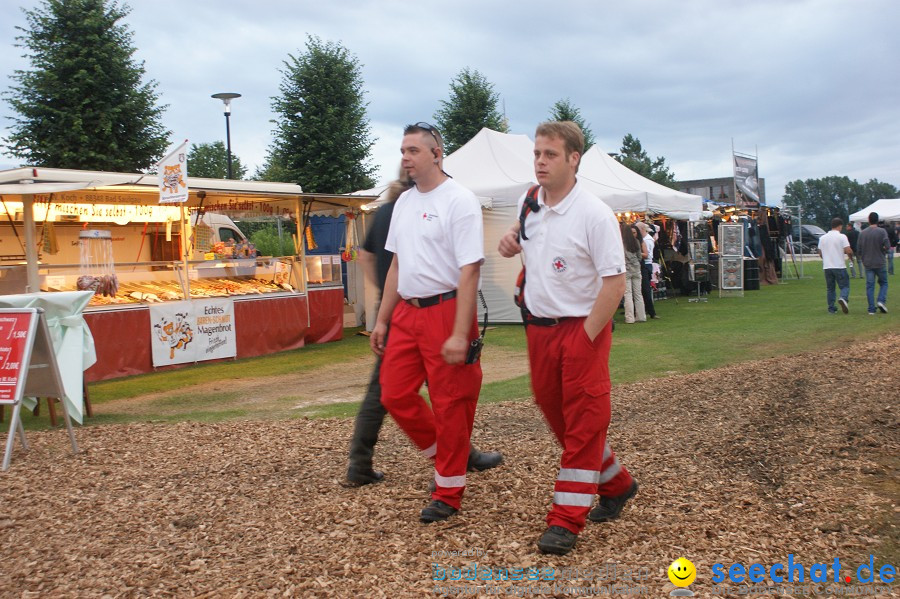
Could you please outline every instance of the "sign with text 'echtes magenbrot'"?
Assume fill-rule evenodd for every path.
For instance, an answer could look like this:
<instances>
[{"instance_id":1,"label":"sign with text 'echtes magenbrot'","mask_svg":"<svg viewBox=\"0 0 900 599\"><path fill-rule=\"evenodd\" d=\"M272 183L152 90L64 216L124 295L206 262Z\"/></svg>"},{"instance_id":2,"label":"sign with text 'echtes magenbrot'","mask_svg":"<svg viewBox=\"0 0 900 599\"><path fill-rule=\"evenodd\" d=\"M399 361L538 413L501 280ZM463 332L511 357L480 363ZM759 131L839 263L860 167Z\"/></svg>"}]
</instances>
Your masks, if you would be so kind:
<instances>
[{"instance_id":1,"label":"sign with text 'echtes magenbrot'","mask_svg":"<svg viewBox=\"0 0 900 599\"><path fill-rule=\"evenodd\" d=\"M233 300L227 298L208 299L174 302L150 306L152 357L154 367L159 366L234 357L236 356L236 338Z\"/></svg>"}]
</instances>

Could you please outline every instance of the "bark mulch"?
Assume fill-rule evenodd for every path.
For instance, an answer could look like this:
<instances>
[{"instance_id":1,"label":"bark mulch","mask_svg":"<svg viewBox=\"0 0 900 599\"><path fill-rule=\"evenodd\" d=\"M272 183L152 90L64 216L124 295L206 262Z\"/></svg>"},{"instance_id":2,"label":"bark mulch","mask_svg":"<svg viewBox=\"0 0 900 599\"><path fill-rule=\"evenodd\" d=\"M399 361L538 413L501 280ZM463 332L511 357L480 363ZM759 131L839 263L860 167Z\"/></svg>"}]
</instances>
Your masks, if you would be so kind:
<instances>
[{"instance_id":1,"label":"bark mulch","mask_svg":"<svg viewBox=\"0 0 900 599\"><path fill-rule=\"evenodd\" d=\"M473 438L478 447L503 450L507 460L499 469L470 475L463 510L448 522L425 526L417 521L432 471L391 422L386 423L375 461L388 474L384 483L358 489L341 487L352 420L304 420L92 426L76 430L82 453L70 456L63 430L30 433L31 452L16 451L10 471L0 475L0 597L204 596L209 597L425 597L453 593L486 596L496 584L503 595L574 596L571 587L646 589L647 596L660 597L673 589L665 573L670 562L683 555L696 565L699 577L691 588L699 596L716 596L710 580L713 563L785 563L789 555L806 566L839 558L850 574L873 553L879 561L886 536L896 541L900 499L895 492L900 444L896 351L900 334L836 350L751 362L719 369L614 387L610 444L640 483L640 490L617 522L589 525L567 557L541 556L534 546L551 499L560 451L530 401L480 406ZM463 565L498 576L500 568L537 568L538 581L435 581ZM896 581L882 596L900 595Z\"/></svg>"}]
</instances>

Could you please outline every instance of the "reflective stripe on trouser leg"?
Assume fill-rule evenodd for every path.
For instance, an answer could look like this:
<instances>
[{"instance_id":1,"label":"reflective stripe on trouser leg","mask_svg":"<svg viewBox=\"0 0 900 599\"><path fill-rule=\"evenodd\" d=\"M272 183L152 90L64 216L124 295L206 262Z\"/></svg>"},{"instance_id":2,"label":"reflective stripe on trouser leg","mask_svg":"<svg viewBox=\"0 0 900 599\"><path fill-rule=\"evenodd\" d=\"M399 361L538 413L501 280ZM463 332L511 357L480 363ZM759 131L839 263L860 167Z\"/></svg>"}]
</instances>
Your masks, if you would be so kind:
<instances>
[{"instance_id":1,"label":"reflective stripe on trouser leg","mask_svg":"<svg viewBox=\"0 0 900 599\"><path fill-rule=\"evenodd\" d=\"M446 488L451 488L466 487L466 476L465 474L457 476L441 476L436 468L434 478L436 485Z\"/></svg>"}]
</instances>

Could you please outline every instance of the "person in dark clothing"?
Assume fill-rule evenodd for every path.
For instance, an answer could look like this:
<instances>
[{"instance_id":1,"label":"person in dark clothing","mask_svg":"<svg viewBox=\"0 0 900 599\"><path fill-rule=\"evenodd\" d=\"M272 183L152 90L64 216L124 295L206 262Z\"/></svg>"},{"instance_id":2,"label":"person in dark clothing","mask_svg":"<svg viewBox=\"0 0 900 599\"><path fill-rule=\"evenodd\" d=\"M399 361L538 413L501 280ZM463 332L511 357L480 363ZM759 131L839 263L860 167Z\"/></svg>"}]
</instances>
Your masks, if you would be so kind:
<instances>
[{"instance_id":1,"label":"person in dark clothing","mask_svg":"<svg viewBox=\"0 0 900 599\"><path fill-rule=\"evenodd\" d=\"M889 246L887 258L887 267L889 275L894 275L894 261L895 249L898 244L898 235L895 226L883 224L881 226L887 231L889 240Z\"/></svg>"},{"instance_id":2,"label":"person in dark clothing","mask_svg":"<svg viewBox=\"0 0 900 599\"><path fill-rule=\"evenodd\" d=\"M373 456L379 433L387 412L381 402L380 368L382 359L379 355L376 360L367 390L356 417L349 452L349 464L344 485L350 487L356 487L378 482L384 479L384 473L373 469ZM411 187L412 182L401 168L400 177L391 184L386 194L387 202L378 209L360 253L360 261L367 277L378 286L380 294L383 290L394 254L385 248L395 203L399 195ZM501 452L482 452L470 445L468 470L479 471L495 467L502 462Z\"/></svg>"},{"instance_id":3,"label":"person in dark clothing","mask_svg":"<svg viewBox=\"0 0 900 599\"><path fill-rule=\"evenodd\" d=\"M887 313L886 305L888 286L886 259L889 247L888 233L877 225L879 218L877 212L871 212L868 217L869 226L862 231L858 240L859 255L866 270L866 289L868 304L868 313L873 316L876 312L876 308L882 313ZM876 301L874 293L876 278L879 286L879 293Z\"/></svg>"},{"instance_id":4,"label":"person in dark clothing","mask_svg":"<svg viewBox=\"0 0 900 599\"><path fill-rule=\"evenodd\" d=\"M859 269L859 277L864 279L864 272L862 264L857 253L857 244L859 236L859 231L854 227L852 223L847 223L845 233L850 244L850 247L853 253L849 260L850 278L857 278L854 262L855 262Z\"/></svg>"}]
</instances>

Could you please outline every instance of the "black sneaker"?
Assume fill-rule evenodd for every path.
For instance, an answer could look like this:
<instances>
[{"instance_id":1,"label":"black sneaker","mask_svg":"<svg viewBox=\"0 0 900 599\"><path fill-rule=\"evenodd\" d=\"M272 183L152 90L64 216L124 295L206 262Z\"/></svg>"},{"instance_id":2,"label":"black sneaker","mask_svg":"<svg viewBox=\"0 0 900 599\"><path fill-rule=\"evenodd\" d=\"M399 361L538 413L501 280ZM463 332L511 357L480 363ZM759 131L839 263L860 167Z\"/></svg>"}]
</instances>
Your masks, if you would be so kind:
<instances>
[{"instance_id":1,"label":"black sneaker","mask_svg":"<svg viewBox=\"0 0 900 599\"><path fill-rule=\"evenodd\" d=\"M384 474L371 468L360 469L351 466L348 469L345 481L341 484L345 487L352 488L359 487L370 484L381 482L384 478Z\"/></svg>"},{"instance_id":2,"label":"black sneaker","mask_svg":"<svg viewBox=\"0 0 900 599\"><path fill-rule=\"evenodd\" d=\"M565 555L573 549L577 540L577 534L570 531L563 527L554 525L549 527L541 536L537 544L539 549L542 553L546 553L558 555Z\"/></svg>"},{"instance_id":3,"label":"black sneaker","mask_svg":"<svg viewBox=\"0 0 900 599\"><path fill-rule=\"evenodd\" d=\"M638 486L634 480L629 490L622 494L614 497L600 497L598 505L589 512L588 518L594 522L606 522L618 518L628 500L636 494Z\"/></svg>"},{"instance_id":4,"label":"black sneaker","mask_svg":"<svg viewBox=\"0 0 900 599\"><path fill-rule=\"evenodd\" d=\"M444 521L459 511L441 500L432 500L430 504L420 512L420 521L425 523Z\"/></svg>"},{"instance_id":5,"label":"black sneaker","mask_svg":"<svg viewBox=\"0 0 900 599\"><path fill-rule=\"evenodd\" d=\"M883 302L879 302L876 304L878 311L879 311L883 313L887 313L888 311L886 307Z\"/></svg>"},{"instance_id":6,"label":"black sneaker","mask_svg":"<svg viewBox=\"0 0 900 599\"><path fill-rule=\"evenodd\" d=\"M842 311L846 314L849 312L847 299L846 300L842 298L838 298L838 302L840 306Z\"/></svg>"},{"instance_id":7,"label":"black sneaker","mask_svg":"<svg viewBox=\"0 0 900 599\"><path fill-rule=\"evenodd\" d=\"M493 468L501 464L503 460L502 453L495 451L480 451L473 448L469 456L467 464L467 470L471 472L474 471L482 471Z\"/></svg>"}]
</instances>

